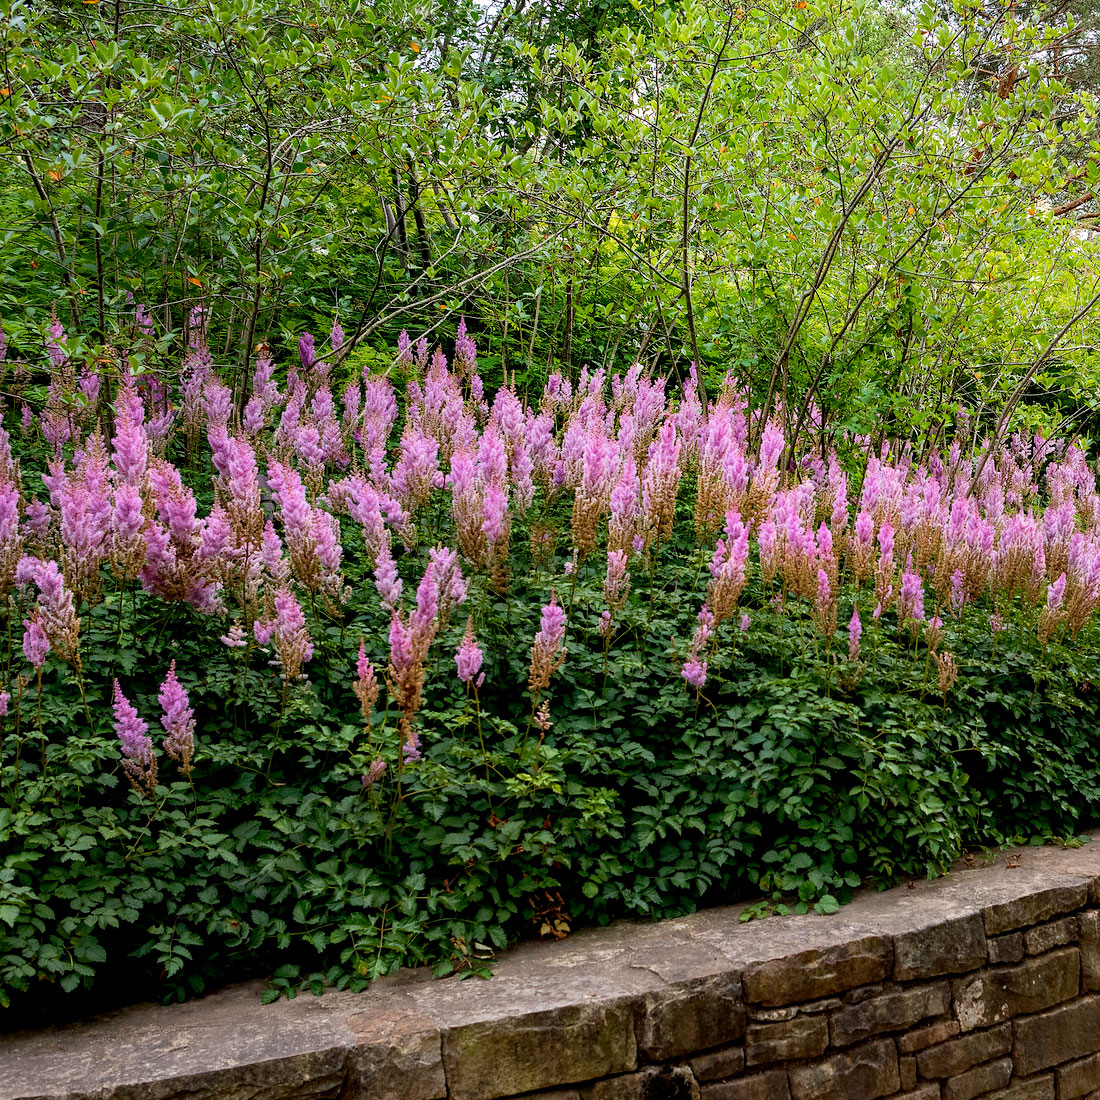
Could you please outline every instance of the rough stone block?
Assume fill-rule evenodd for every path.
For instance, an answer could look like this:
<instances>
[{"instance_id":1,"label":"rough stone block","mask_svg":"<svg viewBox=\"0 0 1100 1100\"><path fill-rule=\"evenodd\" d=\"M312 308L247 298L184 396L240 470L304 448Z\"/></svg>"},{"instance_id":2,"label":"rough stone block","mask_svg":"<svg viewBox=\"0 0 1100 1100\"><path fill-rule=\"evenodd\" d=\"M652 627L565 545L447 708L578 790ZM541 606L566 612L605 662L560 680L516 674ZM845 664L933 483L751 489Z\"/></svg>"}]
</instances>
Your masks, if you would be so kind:
<instances>
[{"instance_id":1,"label":"rough stone block","mask_svg":"<svg viewBox=\"0 0 1100 1100\"><path fill-rule=\"evenodd\" d=\"M812 1014L829 1012L841 1007L842 1001L838 998L825 998L825 999L805 1004L799 1007L799 1012L803 1014Z\"/></svg>"},{"instance_id":2,"label":"rough stone block","mask_svg":"<svg viewBox=\"0 0 1100 1100\"><path fill-rule=\"evenodd\" d=\"M791 1093L795 1100L873 1100L893 1094L901 1088L897 1056L893 1041L879 1040L831 1057L812 1065L793 1068L789 1071Z\"/></svg>"},{"instance_id":3,"label":"rough stone block","mask_svg":"<svg viewBox=\"0 0 1100 1100\"><path fill-rule=\"evenodd\" d=\"M990 1094L982 1100L1054 1100L1055 1096L1054 1078L1052 1074L1045 1074L1040 1076L1015 1081L1007 1088Z\"/></svg>"},{"instance_id":4,"label":"rough stone block","mask_svg":"<svg viewBox=\"0 0 1100 1100\"><path fill-rule=\"evenodd\" d=\"M900 981L923 979L949 974L964 973L982 966L987 958L986 933L982 918L976 913L955 917L937 925L899 934L894 939L895 964L893 977Z\"/></svg>"},{"instance_id":5,"label":"rough stone block","mask_svg":"<svg viewBox=\"0 0 1100 1100\"><path fill-rule=\"evenodd\" d=\"M1013 1065L1011 1058L1003 1058L991 1063L978 1066L946 1081L943 1086L943 1100L969 1100L1008 1085L1012 1077Z\"/></svg>"},{"instance_id":6,"label":"rough stone block","mask_svg":"<svg viewBox=\"0 0 1100 1100\"><path fill-rule=\"evenodd\" d=\"M942 1020L919 1029L915 1029L899 1036L896 1041L900 1053L911 1053L920 1051L959 1035L960 1029L957 1020Z\"/></svg>"},{"instance_id":7,"label":"rough stone block","mask_svg":"<svg viewBox=\"0 0 1100 1100\"><path fill-rule=\"evenodd\" d=\"M854 1005L848 1005L830 1016L831 1042L836 1046L846 1046L885 1032L905 1030L921 1020L946 1013L951 1005L946 981L927 986L918 986L886 993Z\"/></svg>"},{"instance_id":8,"label":"rough stone block","mask_svg":"<svg viewBox=\"0 0 1100 1100\"><path fill-rule=\"evenodd\" d=\"M1076 948L1064 948L1042 956L1032 958L1017 966L993 969L953 981L953 995L956 1015L963 1031L990 1025L1021 1014L1038 1012L1076 996L1079 988L1080 957Z\"/></svg>"},{"instance_id":9,"label":"rough stone block","mask_svg":"<svg viewBox=\"0 0 1100 1100\"><path fill-rule=\"evenodd\" d=\"M1023 960L1025 953L1023 933L1015 932L992 938L988 941L989 949L989 963L994 964L1014 964Z\"/></svg>"},{"instance_id":10,"label":"rough stone block","mask_svg":"<svg viewBox=\"0 0 1100 1100\"><path fill-rule=\"evenodd\" d=\"M1082 971L1082 992L1091 992L1100 989L1100 910L1090 910L1080 914L1078 919L1080 938L1080 947Z\"/></svg>"},{"instance_id":11,"label":"rough stone block","mask_svg":"<svg viewBox=\"0 0 1100 1100\"><path fill-rule=\"evenodd\" d=\"M910 1090L916 1087L917 1079L917 1075L916 1060L914 1056L909 1056L899 1057L898 1063L899 1067L899 1071L900 1087L904 1090Z\"/></svg>"},{"instance_id":12,"label":"rough stone block","mask_svg":"<svg viewBox=\"0 0 1100 1100\"><path fill-rule=\"evenodd\" d=\"M633 1016L629 1003L610 1002L602 1004L569 1005L542 1012L451 1027L443 1036L443 1059L452 1100L486 1100L600 1078L636 1068L636 1050Z\"/></svg>"},{"instance_id":13,"label":"rough stone block","mask_svg":"<svg viewBox=\"0 0 1100 1100\"><path fill-rule=\"evenodd\" d=\"M926 1083L915 1089L898 1095L892 1100L940 1100L941 1096L941 1091L938 1083Z\"/></svg>"},{"instance_id":14,"label":"rough stone block","mask_svg":"<svg viewBox=\"0 0 1100 1100\"><path fill-rule=\"evenodd\" d=\"M1012 1025L1003 1024L990 1030L968 1034L922 1051L917 1055L917 1065L921 1076L925 1078L948 1078L959 1074L979 1064L1009 1053L1013 1043Z\"/></svg>"},{"instance_id":15,"label":"rough stone block","mask_svg":"<svg viewBox=\"0 0 1100 1100\"><path fill-rule=\"evenodd\" d=\"M1100 996L1091 995L1039 1015L1017 1020L1013 1023L1014 1035L1013 1056L1018 1074L1023 1076L1094 1053L1100 1040Z\"/></svg>"},{"instance_id":16,"label":"rough stone block","mask_svg":"<svg viewBox=\"0 0 1100 1100\"><path fill-rule=\"evenodd\" d=\"M690 1065L697 1080L701 1082L717 1081L740 1074L745 1067L745 1053L742 1047L731 1047L720 1050L706 1053L691 1059Z\"/></svg>"},{"instance_id":17,"label":"rough stone block","mask_svg":"<svg viewBox=\"0 0 1100 1100\"><path fill-rule=\"evenodd\" d=\"M1100 1052L1078 1061L1058 1068L1056 1072L1057 1088L1059 1100L1075 1100L1100 1087ZM1100 1048L1100 1036L1098 1036L1096 1045Z\"/></svg>"},{"instance_id":18,"label":"rough stone block","mask_svg":"<svg viewBox=\"0 0 1100 1100\"><path fill-rule=\"evenodd\" d=\"M663 1061L737 1040L745 1033L746 1017L741 998L740 976L735 973L714 975L647 994L644 999L636 1028L639 1055L647 1061Z\"/></svg>"},{"instance_id":19,"label":"rough stone block","mask_svg":"<svg viewBox=\"0 0 1100 1100\"><path fill-rule=\"evenodd\" d=\"M701 1100L699 1087L689 1068L681 1066L650 1066L636 1073L604 1079L580 1090L581 1100Z\"/></svg>"},{"instance_id":20,"label":"rough stone block","mask_svg":"<svg viewBox=\"0 0 1100 1100\"><path fill-rule=\"evenodd\" d=\"M1082 883L1053 886L1009 899L986 907L982 911L986 934L991 936L1047 921L1053 917L1065 913L1070 913L1085 906L1088 894L1087 885Z\"/></svg>"},{"instance_id":21,"label":"rough stone block","mask_svg":"<svg viewBox=\"0 0 1100 1100\"><path fill-rule=\"evenodd\" d=\"M757 1065L788 1060L813 1058L825 1053L829 1039L829 1029L825 1017L816 1016L799 1016L790 1021L771 1023L751 1023L746 1031L746 1065Z\"/></svg>"},{"instance_id":22,"label":"rough stone block","mask_svg":"<svg viewBox=\"0 0 1100 1100\"><path fill-rule=\"evenodd\" d=\"M1078 921L1074 915L1027 930L1023 934L1025 949L1028 955L1041 954L1057 947L1076 942L1078 938Z\"/></svg>"},{"instance_id":23,"label":"rough stone block","mask_svg":"<svg viewBox=\"0 0 1100 1100\"><path fill-rule=\"evenodd\" d=\"M787 1005L823 998L863 985L881 980L890 973L893 959L891 943L882 936L865 936L845 943L800 952L751 967L742 975L745 1000L768 1007Z\"/></svg>"},{"instance_id":24,"label":"rough stone block","mask_svg":"<svg viewBox=\"0 0 1100 1100\"><path fill-rule=\"evenodd\" d=\"M787 1073L781 1069L768 1072L756 1074L736 1080L704 1085L701 1090L701 1100L790 1100L790 1092Z\"/></svg>"},{"instance_id":25,"label":"rough stone block","mask_svg":"<svg viewBox=\"0 0 1100 1100\"><path fill-rule=\"evenodd\" d=\"M346 1021L359 1042L349 1051L347 1089L350 1096L369 1096L378 1100L433 1100L447 1095L439 1032L430 1019L421 1014L409 1011L408 1006L398 1005L388 1012L384 1009L350 1015Z\"/></svg>"}]
</instances>

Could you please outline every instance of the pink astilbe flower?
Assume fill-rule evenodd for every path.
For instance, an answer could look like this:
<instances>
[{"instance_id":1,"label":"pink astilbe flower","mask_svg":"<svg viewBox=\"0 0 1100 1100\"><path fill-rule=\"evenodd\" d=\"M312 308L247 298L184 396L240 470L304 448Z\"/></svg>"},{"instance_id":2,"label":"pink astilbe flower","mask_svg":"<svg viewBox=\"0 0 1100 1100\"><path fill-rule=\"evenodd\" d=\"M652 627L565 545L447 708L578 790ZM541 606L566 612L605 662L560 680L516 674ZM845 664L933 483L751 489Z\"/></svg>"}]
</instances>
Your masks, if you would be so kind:
<instances>
[{"instance_id":1,"label":"pink astilbe flower","mask_svg":"<svg viewBox=\"0 0 1100 1100\"><path fill-rule=\"evenodd\" d=\"M1047 589L1047 596L1046 605L1039 614L1038 634L1041 644L1046 644L1060 623L1066 620L1065 596L1067 583L1067 576L1064 571Z\"/></svg>"},{"instance_id":2,"label":"pink astilbe flower","mask_svg":"<svg viewBox=\"0 0 1100 1100\"><path fill-rule=\"evenodd\" d=\"M39 618L35 617L24 621L24 632L22 644L23 651L28 661L39 674L51 648L49 640Z\"/></svg>"},{"instance_id":3,"label":"pink astilbe flower","mask_svg":"<svg viewBox=\"0 0 1100 1100\"><path fill-rule=\"evenodd\" d=\"M288 588L281 588L275 593L274 602L276 616L273 631L271 635L286 681L292 681L301 678L303 666L312 659L314 649L301 606Z\"/></svg>"},{"instance_id":4,"label":"pink astilbe flower","mask_svg":"<svg viewBox=\"0 0 1100 1100\"><path fill-rule=\"evenodd\" d=\"M50 645L63 660L73 660L77 653L80 621L76 614L72 593L67 587L56 561L45 561L25 556L17 565L15 583L21 586L33 583L37 587L39 595L33 621L46 636ZM36 645L41 646L36 635Z\"/></svg>"},{"instance_id":5,"label":"pink astilbe flower","mask_svg":"<svg viewBox=\"0 0 1100 1100\"><path fill-rule=\"evenodd\" d=\"M144 406L140 396L128 379L120 389L116 400L115 429L112 443L114 464L119 480L138 487L145 475L148 458L148 442L143 425L144 417Z\"/></svg>"},{"instance_id":6,"label":"pink astilbe flower","mask_svg":"<svg viewBox=\"0 0 1100 1100\"><path fill-rule=\"evenodd\" d=\"M483 659L482 651L475 641L471 616L467 621L466 628L455 655L458 678L464 683L468 685L476 680L476 686L480 687L484 680L484 672L478 675L482 667Z\"/></svg>"},{"instance_id":7,"label":"pink astilbe flower","mask_svg":"<svg viewBox=\"0 0 1100 1100\"><path fill-rule=\"evenodd\" d=\"M543 690L548 687L552 676L562 665L565 657L564 644L566 621L565 613L552 594L551 602L543 607L540 618L540 628L535 637L531 652L528 687L536 699Z\"/></svg>"},{"instance_id":8,"label":"pink astilbe flower","mask_svg":"<svg viewBox=\"0 0 1100 1100\"><path fill-rule=\"evenodd\" d=\"M897 601L897 608L899 623L923 621L925 616L924 607L924 590L922 581L918 574L907 569L903 573L900 592Z\"/></svg>"},{"instance_id":9,"label":"pink astilbe flower","mask_svg":"<svg viewBox=\"0 0 1100 1100\"><path fill-rule=\"evenodd\" d=\"M19 509L20 503L20 492L18 484L4 480L0 475L0 599L6 597L14 581L16 568L23 555L24 540L20 525Z\"/></svg>"},{"instance_id":10,"label":"pink astilbe flower","mask_svg":"<svg viewBox=\"0 0 1100 1100\"><path fill-rule=\"evenodd\" d=\"M821 568L817 572L817 583L813 609L814 620L820 631L827 638L831 638L836 629L838 611L835 590L825 569Z\"/></svg>"},{"instance_id":11,"label":"pink astilbe flower","mask_svg":"<svg viewBox=\"0 0 1100 1100\"><path fill-rule=\"evenodd\" d=\"M8 716L11 697L10 693L6 691L0 691L0 719Z\"/></svg>"},{"instance_id":12,"label":"pink astilbe flower","mask_svg":"<svg viewBox=\"0 0 1100 1100\"><path fill-rule=\"evenodd\" d=\"M608 526L608 550L629 551L633 546L633 542L638 535L637 524L639 512L640 484L633 457L627 454L623 458L614 487L610 495L610 516Z\"/></svg>"},{"instance_id":13,"label":"pink astilbe flower","mask_svg":"<svg viewBox=\"0 0 1100 1100\"><path fill-rule=\"evenodd\" d=\"M406 330L403 329L400 333L398 339L398 350L397 363L403 367L411 367L413 364L413 357L412 342Z\"/></svg>"},{"instance_id":14,"label":"pink astilbe flower","mask_svg":"<svg viewBox=\"0 0 1100 1100\"><path fill-rule=\"evenodd\" d=\"M144 535L145 520L142 495L134 485L123 483L116 489L110 524L109 558L116 575L124 584L135 579L145 561L146 547Z\"/></svg>"},{"instance_id":15,"label":"pink astilbe flower","mask_svg":"<svg viewBox=\"0 0 1100 1100\"><path fill-rule=\"evenodd\" d=\"M708 672L708 665L706 661L693 656L686 661L682 667L681 674L690 686L700 690L705 686Z\"/></svg>"},{"instance_id":16,"label":"pink astilbe flower","mask_svg":"<svg viewBox=\"0 0 1100 1100\"><path fill-rule=\"evenodd\" d=\"M429 565L436 587L439 623L441 628L449 623L452 609L465 603L469 589L469 582L463 575L457 550L437 545L429 550Z\"/></svg>"},{"instance_id":17,"label":"pink astilbe flower","mask_svg":"<svg viewBox=\"0 0 1100 1100\"><path fill-rule=\"evenodd\" d=\"M459 323L455 341L454 364L455 371L462 377L470 376L476 369L476 343L467 333L465 318L461 317Z\"/></svg>"},{"instance_id":18,"label":"pink astilbe flower","mask_svg":"<svg viewBox=\"0 0 1100 1100\"><path fill-rule=\"evenodd\" d=\"M439 445L436 440L417 431L407 428L401 441L399 458L393 473L393 489L403 507L410 512L427 504L438 470Z\"/></svg>"},{"instance_id":19,"label":"pink astilbe flower","mask_svg":"<svg viewBox=\"0 0 1100 1100\"><path fill-rule=\"evenodd\" d=\"M709 568L711 576L707 591L707 603L713 615L716 627L732 616L746 583L749 554L749 525L742 522L740 515L732 511L727 514L725 537L718 540Z\"/></svg>"},{"instance_id":20,"label":"pink astilbe flower","mask_svg":"<svg viewBox=\"0 0 1100 1100\"><path fill-rule=\"evenodd\" d=\"M163 742L163 747L170 757L177 762L185 776L190 776L194 749L195 720L187 692L179 682L175 670L175 661L173 660L159 691L158 698L162 711L161 723L166 735Z\"/></svg>"},{"instance_id":21,"label":"pink astilbe flower","mask_svg":"<svg viewBox=\"0 0 1100 1100\"><path fill-rule=\"evenodd\" d=\"M395 610L402 594L403 583L398 575L396 565L387 543L382 549L375 561L374 575L376 587L383 607L391 611Z\"/></svg>"},{"instance_id":22,"label":"pink astilbe flower","mask_svg":"<svg viewBox=\"0 0 1100 1100\"><path fill-rule=\"evenodd\" d=\"M115 732L121 744L124 770L133 788L142 796L151 796L155 793L157 782L157 762L147 725L122 693L119 683L116 678L113 683L114 697L113 709Z\"/></svg>"},{"instance_id":23,"label":"pink astilbe flower","mask_svg":"<svg viewBox=\"0 0 1100 1100\"><path fill-rule=\"evenodd\" d=\"M853 608L853 612L849 623L848 634L848 648L849 660L854 662L859 660L860 654L860 641L863 630L857 606Z\"/></svg>"},{"instance_id":24,"label":"pink astilbe flower","mask_svg":"<svg viewBox=\"0 0 1100 1100\"><path fill-rule=\"evenodd\" d=\"M228 648L235 649L245 648L248 644L243 625L239 620L235 620L230 627L226 634L219 636L219 640Z\"/></svg>"},{"instance_id":25,"label":"pink astilbe flower","mask_svg":"<svg viewBox=\"0 0 1100 1100\"><path fill-rule=\"evenodd\" d=\"M342 552L338 538L338 527L334 516L322 509L310 507L301 477L294 468L278 462L271 462L269 469L269 481L280 510L286 544L294 576L308 592L323 591L339 601L343 595L343 580L340 571Z\"/></svg>"},{"instance_id":26,"label":"pink astilbe flower","mask_svg":"<svg viewBox=\"0 0 1100 1100\"><path fill-rule=\"evenodd\" d=\"M697 616L697 625L694 632L689 656L681 668L681 674L687 683L698 691L705 686L708 670L708 662L703 655L715 633L715 619L708 605L704 604Z\"/></svg>"},{"instance_id":27,"label":"pink astilbe flower","mask_svg":"<svg viewBox=\"0 0 1100 1100\"><path fill-rule=\"evenodd\" d=\"M362 775L361 780L363 788L369 791L376 783L380 781L386 770L386 762L380 757L374 760L369 767L368 771Z\"/></svg>"},{"instance_id":28,"label":"pink astilbe flower","mask_svg":"<svg viewBox=\"0 0 1100 1100\"><path fill-rule=\"evenodd\" d=\"M642 477L642 514L645 525L645 536L646 548L664 541L670 536L674 518L676 497L682 473L681 460L682 442L677 435L675 427L669 420L660 429L658 438L649 448L646 467Z\"/></svg>"},{"instance_id":29,"label":"pink astilbe flower","mask_svg":"<svg viewBox=\"0 0 1100 1100\"><path fill-rule=\"evenodd\" d=\"M55 370L63 366L68 360L68 351L65 341L64 328L59 320L55 308L51 312L51 320L47 329L46 342L46 349L52 366Z\"/></svg>"},{"instance_id":30,"label":"pink astilbe flower","mask_svg":"<svg viewBox=\"0 0 1100 1100\"><path fill-rule=\"evenodd\" d=\"M608 550L607 565L603 591L609 612L616 613L624 606L630 588L630 576L627 566L627 554L622 550Z\"/></svg>"},{"instance_id":31,"label":"pink astilbe flower","mask_svg":"<svg viewBox=\"0 0 1100 1100\"><path fill-rule=\"evenodd\" d=\"M356 665L356 679L353 685L353 690L360 703L361 713L369 730L373 709L379 694L379 686L376 674L372 664L366 657L365 640L361 638Z\"/></svg>"}]
</instances>

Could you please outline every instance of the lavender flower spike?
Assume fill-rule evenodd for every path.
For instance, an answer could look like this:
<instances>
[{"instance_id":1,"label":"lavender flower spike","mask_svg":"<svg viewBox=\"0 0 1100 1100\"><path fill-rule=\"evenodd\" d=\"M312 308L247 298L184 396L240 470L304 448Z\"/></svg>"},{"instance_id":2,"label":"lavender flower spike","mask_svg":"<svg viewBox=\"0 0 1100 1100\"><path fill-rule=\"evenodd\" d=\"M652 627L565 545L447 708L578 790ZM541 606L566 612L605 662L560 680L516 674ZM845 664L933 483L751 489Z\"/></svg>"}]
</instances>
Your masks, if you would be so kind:
<instances>
[{"instance_id":1,"label":"lavender flower spike","mask_svg":"<svg viewBox=\"0 0 1100 1100\"><path fill-rule=\"evenodd\" d=\"M136 710L123 695L116 677L114 681L114 727L121 744L123 764L127 777L136 791L143 795L151 795L156 791L157 763L153 748L153 743L147 732L147 725L139 716Z\"/></svg>"},{"instance_id":2,"label":"lavender flower spike","mask_svg":"<svg viewBox=\"0 0 1100 1100\"><path fill-rule=\"evenodd\" d=\"M187 693L177 679L174 659L160 690L158 698L163 711L161 722L166 734L163 744L167 753L178 762L184 775L190 776L194 744L195 719Z\"/></svg>"}]
</instances>

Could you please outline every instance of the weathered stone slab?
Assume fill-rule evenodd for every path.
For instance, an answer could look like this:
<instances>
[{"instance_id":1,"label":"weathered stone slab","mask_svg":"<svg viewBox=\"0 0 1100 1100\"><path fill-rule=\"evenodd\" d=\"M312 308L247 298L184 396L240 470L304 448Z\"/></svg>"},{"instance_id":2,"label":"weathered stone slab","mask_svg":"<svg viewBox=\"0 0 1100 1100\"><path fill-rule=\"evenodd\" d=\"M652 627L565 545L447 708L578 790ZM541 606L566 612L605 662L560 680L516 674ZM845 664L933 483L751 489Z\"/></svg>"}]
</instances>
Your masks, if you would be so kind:
<instances>
[{"instance_id":1,"label":"weathered stone slab","mask_svg":"<svg viewBox=\"0 0 1100 1100\"><path fill-rule=\"evenodd\" d=\"M1084 906L1088 896L1088 882L1069 882L1057 885L1049 885L1049 875L1037 875L1034 887L1030 890L1021 889L1020 895L986 906L982 911L986 934L991 936L1047 921L1060 914L1071 912Z\"/></svg>"},{"instance_id":2,"label":"weathered stone slab","mask_svg":"<svg viewBox=\"0 0 1100 1100\"><path fill-rule=\"evenodd\" d=\"M897 1057L893 1041L879 1040L809 1065L792 1068L789 1072L791 1094L795 1100L873 1100L893 1094L900 1089L900 1081Z\"/></svg>"},{"instance_id":3,"label":"weathered stone slab","mask_svg":"<svg viewBox=\"0 0 1100 1100\"><path fill-rule=\"evenodd\" d=\"M895 956L894 977L900 981L930 978L948 974L963 973L981 966L987 959L986 935L981 917L976 912L951 919L935 925L896 935L894 940Z\"/></svg>"},{"instance_id":4,"label":"weathered stone slab","mask_svg":"<svg viewBox=\"0 0 1100 1100\"><path fill-rule=\"evenodd\" d=\"M953 994L956 1015L963 1031L987 1026L1018 1015L1040 1011L1076 996L1079 989L1080 957L1076 948L1063 948L1043 956L1034 957L1016 966L991 969L953 982Z\"/></svg>"},{"instance_id":5,"label":"weathered stone slab","mask_svg":"<svg viewBox=\"0 0 1100 1100\"><path fill-rule=\"evenodd\" d=\"M781 1070L750 1075L740 1079L704 1085L701 1090L701 1100L790 1100L790 1092L787 1072Z\"/></svg>"},{"instance_id":6,"label":"weathered stone slab","mask_svg":"<svg viewBox=\"0 0 1100 1100\"><path fill-rule=\"evenodd\" d=\"M915 1056L910 1055L908 1056L899 1056L898 1061L900 1088L907 1091L915 1088L917 1083L917 1072Z\"/></svg>"},{"instance_id":7,"label":"weathered stone slab","mask_svg":"<svg viewBox=\"0 0 1100 1100\"><path fill-rule=\"evenodd\" d=\"M691 1059L690 1066L697 1080L701 1082L717 1081L740 1074L744 1070L745 1054L743 1047L732 1047L699 1055Z\"/></svg>"},{"instance_id":8,"label":"weathered stone slab","mask_svg":"<svg viewBox=\"0 0 1100 1100\"><path fill-rule=\"evenodd\" d=\"M347 1016L347 1024L357 1040L348 1052L346 1093L350 1096L369 1096L373 1100L437 1100L447 1094L441 1051L441 1039L438 1029L429 1017L410 1010L408 1005L399 1002L395 1004L383 1003L373 1010L354 1012Z\"/></svg>"},{"instance_id":9,"label":"weathered stone slab","mask_svg":"<svg viewBox=\"0 0 1100 1100\"><path fill-rule=\"evenodd\" d=\"M207 998L172 1006L139 1005L66 1028L0 1038L0 1097L87 1100L250 1100L260 1096L274 1100L324 1100L338 1095L345 1085L347 1053L356 1040L340 1012L346 1001L307 997L260 1006L263 983L249 983Z\"/></svg>"},{"instance_id":10,"label":"weathered stone slab","mask_svg":"<svg viewBox=\"0 0 1100 1100\"><path fill-rule=\"evenodd\" d=\"M899 1051L903 1053L917 1052L957 1036L961 1030L957 1021L952 1019L937 1022L922 1028L910 1031L898 1037L896 1041Z\"/></svg>"},{"instance_id":11,"label":"weathered stone slab","mask_svg":"<svg viewBox=\"0 0 1100 1100\"><path fill-rule=\"evenodd\" d=\"M1080 937L1080 949L1082 965L1082 991L1089 992L1100 990L1100 910L1092 909L1078 915L1078 922Z\"/></svg>"},{"instance_id":12,"label":"weathered stone slab","mask_svg":"<svg viewBox=\"0 0 1100 1100\"><path fill-rule=\"evenodd\" d=\"M1030 955L1042 954L1057 947L1076 942L1078 938L1078 922L1075 915L1029 929L1022 934L1026 952Z\"/></svg>"},{"instance_id":13,"label":"weathered stone slab","mask_svg":"<svg viewBox=\"0 0 1100 1100\"><path fill-rule=\"evenodd\" d=\"M747 1001L769 1006L787 1005L802 1001L813 1000L882 979L890 973L892 959L891 944L881 936L865 936L853 941L822 949L805 950L784 958L758 964L747 970L743 976L744 994Z\"/></svg>"},{"instance_id":14,"label":"weathered stone slab","mask_svg":"<svg viewBox=\"0 0 1100 1100\"><path fill-rule=\"evenodd\" d=\"M1059 1100L1074 1100L1100 1088L1100 1052L1056 1069L1057 1088Z\"/></svg>"},{"instance_id":15,"label":"weathered stone slab","mask_svg":"<svg viewBox=\"0 0 1100 1100\"><path fill-rule=\"evenodd\" d=\"M799 1016L789 1021L772 1023L754 1023L749 1025L746 1035L746 1064L751 1066L797 1059L814 1058L824 1053L828 1045L829 1031L826 1019L819 1015Z\"/></svg>"},{"instance_id":16,"label":"weathered stone slab","mask_svg":"<svg viewBox=\"0 0 1100 1100\"><path fill-rule=\"evenodd\" d=\"M706 977L647 993L642 1002L636 1029L639 1056L648 1061L663 1061L737 1040L745 1034L746 1014L741 999L741 982L739 973L727 973Z\"/></svg>"},{"instance_id":17,"label":"weathered stone slab","mask_svg":"<svg viewBox=\"0 0 1100 1100\"><path fill-rule=\"evenodd\" d=\"M1024 940L1023 933L1015 932L992 938L988 941L989 945L989 963L994 964L1013 964L1022 961L1025 955Z\"/></svg>"},{"instance_id":18,"label":"weathered stone slab","mask_svg":"<svg viewBox=\"0 0 1100 1100\"><path fill-rule=\"evenodd\" d=\"M918 986L882 994L857 1004L847 1005L830 1016L830 1030L833 1046L847 1046L884 1032L906 1030L921 1020L946 1013L951 1005L946 981L927 986Z\"/></svg>"},{"instance_id":19,"label":"weathered stone slab","mask_svg":"<svg viewBox=\"0 0 1100 1100\"><path fill-rule=\"evenodd\" d=\"M917 1054L917 1064L920 1075L925 1078L948 1078L959 1074L979 1064L1007 1054L1012 1048L1013 1038L1011 1025L1005 1024L987 1031L971 1033L924 1050Z\"/></svg>"},{"instance_id":20,"label":"weathered stone slab","mask_svg":"<svg viewBox=\"0 0 1100 1100\"><path fill-rule=\"evenodd\" d=\"M1013 1023L1014 1033L1013 1057L1017 1073L1023 1076L1094 1053L1100 1043L1100 996L1091 995L1039 1015L1017 1020Z\"/></svg>"},{"instance_id":21,"label":"weathered stone slab","mask_svg":"<svg viewBox=\"0 0 1100 1100\"><path fill-rule=\"evenodd\" d=\"M1008 1085L1012 1077L1013 1065L1011 1058L1003 1058L991 1063L978 1066L948 1080L944 1083L942 1092L943 1100L969 1100Z\"/></svg>"},{"instance_id":22,"label":"weathered stone slab","mask_svg":"<svg viewBox=\"0 0 1100 1100\"><path fill-rule=\"evenodd\" d=\"M569 1005L543 1012L476 1022L447 1029L443 1034L443 1058L450 1095L455 1100L489 1100L619 1074L635 1068L637 1061L632 1004L619 1002Z\"/></svg>"}]
</instances>

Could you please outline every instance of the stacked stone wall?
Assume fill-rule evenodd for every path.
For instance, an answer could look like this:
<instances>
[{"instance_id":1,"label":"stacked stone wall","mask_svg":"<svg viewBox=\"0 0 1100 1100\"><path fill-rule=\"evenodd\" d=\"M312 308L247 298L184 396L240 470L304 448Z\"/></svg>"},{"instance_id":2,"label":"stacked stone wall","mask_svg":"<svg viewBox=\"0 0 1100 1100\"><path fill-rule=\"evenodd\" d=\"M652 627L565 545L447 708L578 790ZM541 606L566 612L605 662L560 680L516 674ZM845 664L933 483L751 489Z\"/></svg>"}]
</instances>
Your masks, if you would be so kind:
<instances>
[{"instance_id":1,"label":"stacked stone wall","mask_svg":"<svg viewBox=\"0 0 1100 1100\"><path fill-rule=\"evenodd\" d=\"M585 931L559 944L531 944L505 954L492 981L435 981L417 972L383 980L363 994L333 993L262 1007L255 984L171 1009L143 1005L71 1027L0 1037L0 1100L592 1100L1100 1100L1100 838L1078 850L1044 849L1002 856L994 865L878 894L866 892L838 914L742 922L739 908L706 911L681 920Z\"/></svg>"}]
</instances>

